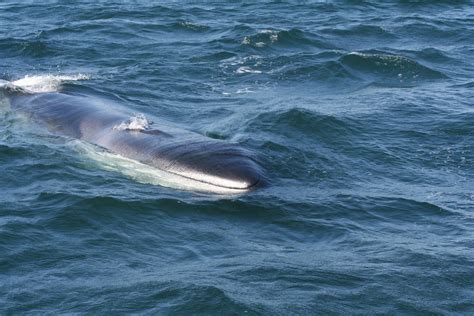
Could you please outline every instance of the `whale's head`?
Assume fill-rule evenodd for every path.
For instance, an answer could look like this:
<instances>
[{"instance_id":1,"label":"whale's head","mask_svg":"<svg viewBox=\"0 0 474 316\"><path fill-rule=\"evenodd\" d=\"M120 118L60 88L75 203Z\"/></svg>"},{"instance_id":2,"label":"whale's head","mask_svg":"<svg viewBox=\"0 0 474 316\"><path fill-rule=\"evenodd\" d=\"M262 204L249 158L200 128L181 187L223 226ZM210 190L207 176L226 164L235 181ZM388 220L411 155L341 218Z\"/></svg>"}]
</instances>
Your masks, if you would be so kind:
<instances>
[{"instance_id":1,"label":"whale's head","mask_svg":"<svg viewBox=\"0 0 474 316\"><path fill-rule=\"evenodd\" d=\"M175 144L167 148L161 152L160 158L156 160L159 168L167 171L204 184L225 190L238 192L251 190L264 184L265 180L264 170L257 161L253 153L234 144L212 141L200 141L186 144Z\"/></svg>"}]
</instances>

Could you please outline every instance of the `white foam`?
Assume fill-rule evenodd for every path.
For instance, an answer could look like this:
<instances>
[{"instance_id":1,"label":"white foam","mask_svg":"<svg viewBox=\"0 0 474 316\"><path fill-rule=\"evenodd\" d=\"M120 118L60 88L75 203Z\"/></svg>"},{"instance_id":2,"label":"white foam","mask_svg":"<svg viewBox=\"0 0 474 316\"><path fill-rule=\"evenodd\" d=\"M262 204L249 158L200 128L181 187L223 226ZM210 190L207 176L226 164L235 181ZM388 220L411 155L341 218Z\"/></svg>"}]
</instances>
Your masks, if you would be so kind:
<instances>
[{"instance_id":1,"label":"white foam","mask_svg":"<svg viewBox=\"0 0 474 316\"><path fill-rule=\"evenodd\" d=\"M0 79L0 87L7 86L5 85L9 84L9 82L5 80Z\"/></svg>"},{"instance_id":2,"label":"white foam","mask_svg":"<svg viewBox=\"0 0 474 316\"><path fill-rule=\"evenodd\" d=\"M279 37L278 37L280 32L278 31L268 29L264 29L258 32L261 34L268 34L270 37L270 41L273 43L277 41L278 41Z\"/></svg>"},{"instance_id":3,"label":"white foam","mask_svg":"<svg viewBox=\"0 0 474 316\"><path fill-rule=\"evenodd\" d=\"M21 79L12 82L13 85L21 87L27 90L32 92L39 93L54 92L59 90L62 83L70 81L86 80L91 78L89 76L84 74L62 75L57 75L47 74L45 75L28 75Z\"/></svg>"},{"instance_id":4,"label":"white foam","mask_svg":"<svg viewBox=\"0 0 474 316\"><path fill-rule=\"evenodd\" d=\"M136 113L128 120L121 123L121 124L114 126L113 130L146 130L151 126L152 122L148 120L144 114L140 113Z\"/></svg>"},{"instance_id":5,"label":"white foam","mask_svg":"<svg viewBox=\"0 0 474 316\"><path fill-rule=\"evenodd\" d=\"M245 36L241 43L241 44L246 45L252 44L251 43L251 39L249 38L251 37Z\"/></svg>"},{"instance_id":6,"label":"white foam","mask_svg":"<svg viewBox=\"0 0 474 316\"><path fill-rule=\"evenodd\" d=\"M235 92L238 94L250 93L254 93L255 92L253 89L252 91L250 87L245 87L241 89L239 89Z\"/></svg>"},{"instance_id":7,"label":"white foam","mask_svg":"<svg viewBox=\"0 0 474 316\"><path fill-rule=\"evenodd\" d=\"M252 73L257 74L262 73L262 72L258 70L252 69L250 67L242 66L244 67L239 67L236 71L236 73L240 74L247 73Z\"/></svg>"}]
</instances>

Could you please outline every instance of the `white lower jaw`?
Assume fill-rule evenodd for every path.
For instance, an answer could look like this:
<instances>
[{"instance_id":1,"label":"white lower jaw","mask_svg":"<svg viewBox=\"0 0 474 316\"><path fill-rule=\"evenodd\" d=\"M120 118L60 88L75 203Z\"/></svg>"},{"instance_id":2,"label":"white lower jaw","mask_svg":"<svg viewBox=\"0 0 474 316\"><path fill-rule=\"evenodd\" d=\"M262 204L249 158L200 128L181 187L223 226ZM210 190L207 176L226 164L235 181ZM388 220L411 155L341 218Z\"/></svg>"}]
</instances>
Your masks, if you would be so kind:
<instances>
[{"instance_id":1,"label":"white lower jaw","mask_svg":"<svg viewBox=\"0 0 474 316\"><path fill-rule=\"evenodd\" d=\"M99 164L99 166L107 170L118 172L127 176L140 183L150 184L179 189L186 190L206 192L211 192L221 194L237 194L247 192L249 189L243 189L221 186L199 181L194 179L161 170L145 164L121 156L104 150L94 145L79 140L75 140L70 143L77 151ZM224 183L227 185L232 185L232 183ZM239 182L237 185L241 185Z\"/></svg>"}]
</instances>

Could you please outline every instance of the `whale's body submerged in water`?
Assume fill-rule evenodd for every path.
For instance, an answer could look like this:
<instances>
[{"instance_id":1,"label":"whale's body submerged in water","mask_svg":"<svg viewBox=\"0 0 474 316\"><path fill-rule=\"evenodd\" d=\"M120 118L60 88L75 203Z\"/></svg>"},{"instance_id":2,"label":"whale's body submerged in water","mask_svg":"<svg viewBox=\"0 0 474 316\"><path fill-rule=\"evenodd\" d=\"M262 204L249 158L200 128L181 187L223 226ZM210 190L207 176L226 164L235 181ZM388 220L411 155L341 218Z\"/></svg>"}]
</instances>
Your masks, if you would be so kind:
<instances>
[{"instance_id":1,"label":"whale's body submerged in water","mask_svg":"<svg viewBox=\"0 0 474 316\"><path fill-rule=\"evenodd\" d=\"M234 144L205 137L196 133L179 129L168 125L150 126L145 117L133 117L119 106L99 98L79 93L62 93L58 92L32 93L13 85L8 85L3 88L9 98L12 109L25 113L36 121L42 122L51 130L59 134L82 140L102 147L113 153L145 164L166 172L175 177L182 177L189 187L199 190L222 192L243 192L254 188L263 181L263 171L250 152Z\"/></svg>"}]
</instances>

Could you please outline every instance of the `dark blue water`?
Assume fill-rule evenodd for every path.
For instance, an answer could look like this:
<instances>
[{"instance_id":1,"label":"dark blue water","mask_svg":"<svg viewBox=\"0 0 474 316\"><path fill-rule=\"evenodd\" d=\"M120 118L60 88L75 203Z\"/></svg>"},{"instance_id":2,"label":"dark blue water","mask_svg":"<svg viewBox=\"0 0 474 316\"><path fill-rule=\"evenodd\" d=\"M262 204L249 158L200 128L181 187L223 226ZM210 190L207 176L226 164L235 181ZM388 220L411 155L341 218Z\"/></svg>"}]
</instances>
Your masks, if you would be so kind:
<instances>
[{"instance_id":1,"label":"dark blue water","mask_svg":"<svg viewBox=\"0 0 474 316\"><path fill-rule=\"evenodd\" d=\"M271 184L242 196L220 196L148 184L87 156L73 141L53 134L10 109L5 98L1 99L0 139L0 314L36 313L251 314L420 314L474 313L474 65L474 10L472 1L311 2L207 3L82 1L4 1L0 3L0 80L38 79L40 87L51 85L58 89L74 89L114 99L132 111L158 116L188 130L241 145L259 155Z\"/></svg>"}]
</instances>

